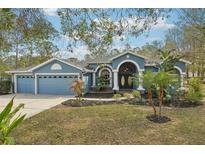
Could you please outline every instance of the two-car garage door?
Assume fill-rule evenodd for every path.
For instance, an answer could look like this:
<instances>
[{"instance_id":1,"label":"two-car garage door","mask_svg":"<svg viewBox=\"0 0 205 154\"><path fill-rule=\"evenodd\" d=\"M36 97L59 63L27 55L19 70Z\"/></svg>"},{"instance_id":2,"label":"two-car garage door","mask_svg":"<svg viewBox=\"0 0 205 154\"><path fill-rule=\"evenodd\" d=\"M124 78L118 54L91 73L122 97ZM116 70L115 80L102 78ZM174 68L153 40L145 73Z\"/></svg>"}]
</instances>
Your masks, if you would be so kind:
<instances>
[{"instance_id":1,"label":"two-car garage door","mask_svg":"<svg viewBox=\"0 0 205 154\"><path fill-rule=\"evenodd\" d=\"M37 93L40 94L47 94L66 95L72 95L74 94L70 87L73 81L78 79L78 76L76 75L38 75L37 78ZM17 92L20 93L34 93L35 91L35 80L33 76L18 76L17 79Z\"/></svg>"},{"instance_id":2,"label":"two-car garage door","mask_svg":"<svg viewBox=\"0 0 205 154\"><path fill-rule=\"evenodd\" d=\"M78 79L78 76L71 76L58 75L54 76L38 76L38 93L41 94L51 94L68 95L73 95L73 92L70 87L72 82L77 79Z\"/></svg>"}]
</instances>

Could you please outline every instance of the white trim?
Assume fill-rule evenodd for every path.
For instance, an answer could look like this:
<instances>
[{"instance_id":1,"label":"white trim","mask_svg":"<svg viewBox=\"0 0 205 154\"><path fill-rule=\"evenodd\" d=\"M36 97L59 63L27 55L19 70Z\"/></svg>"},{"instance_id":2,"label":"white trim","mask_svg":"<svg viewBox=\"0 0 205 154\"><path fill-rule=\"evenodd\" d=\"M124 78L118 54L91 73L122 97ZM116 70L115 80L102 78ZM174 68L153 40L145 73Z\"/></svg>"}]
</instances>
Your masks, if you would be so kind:
<instances>
[{"instance_id":1,"label":"white trim","mask_svg":"<svg viewBox=\"0 0 205 154\"><path fill-rule=\"evenodd\" d=\"M14 93L17 93L17 76L18 75L14 74Z\"/></svg>"},{"instance_id":2,"label":"white trim","mask_svg":"<svg viewBox=\"0 0 205 154\"><path fill-rule=\"evenodd\" d=\"M80 77L80 73L35 73L35 75L79 75Z\"/></svg>"},{"instance_id":3,"label":"white trim","mask_svg":"<svg viewBox=\"0 0 205 154\"><path fill-rule=\"evenodd\" d=\"M110 83L109 87L112 87L112 71L108 68L104 67L100 69L99 72L99 77L101 77L101 74L103 70L108 70L110 75Z\"/></svg>"},{"instance_id":4,"label":"white trim","mask_svg":"<svg viewBox=\"0 0 205 154\"><path fill-rule=\"evenodd\" d=\"M18 86L17 81L17 76L23 76L21 75L26 76L33 76L33 74L32 73L29 73L25 74L14 74L14 93L17 93L17 84Z\"/></svg>"},{"instance_id":5,"label":"white trim","mask_svg":"<svg viewBox=\"0 0 205 154\"><path fill-rule=\"evenodd\" d=\"M193 64L191 62L183 59L178 60L180 61L188 64Z\"/></svg>"},{"instance_id":6,"label":"white trim","mask_svg":"<svg viewBox=\"0 0 205 154\"><path fill-rule=\"evenodd\" d=\"M82 68L78 67L74 65L64 61L57 58L53 58L49 60L36 66L31 69L27 70L30 71L31 71L31 72L45 65L50 63L55 60L56 60L65 64L69 65L78 69L82 71Z\"/></svg>"},{"instance_id":7,"label":"white trim","mask_svg":"<svg viewBox=\"0 0 205 154\"><path fill-rule=\"evenodd\" d=\"M103 64L103 67L107 67L111 69L111 72L113 70L112 66L108 64ZM96 71L102 66L98 65L94 72L98 72Z\"/></svg>"},{"instance_id":8,"label":"white trim","mask_svg":"<svg viewBox=\"0 0 205 154\"><path fill-rule=\"evenodd\" d=\"M118 80L118 71L115 70L114 73L114 81L113 90L119 91L117 90L119 90L119 86L118 83L119 85Z\"/></svg>"},{"instance_id":9,"label":"white trim","mask_svg":"<svg viewBox=\"0 0 205 154\"><path fill-rule=\"evenodd\" d=\"M144 91L145 89L143 87L143 83L142 78L143 72L141 71L139 71L139 85L137 89L140 91Z\"/></svg>"},{"instance_id":10,"label":"white trim","mask_svg":"<svg viewBox=\"0 0 205 154\"><path fill-rule=\"evenodd\" d=\"M79 80L80 76L80 73L35 73L35 94L38 94L38 76L43 75L77 75Z\"/></svg>"},{"instance_id":11,"label":"white trim","mask_svg":"<svg viewBox=\"0 0 205 154\"><path fill-rule=\"evenodd\" d=\"M178 70L180 73L180 75L185 75L186 73L182 71L182 69L180 67L176 66L173 67Z\"/></svg>"},{"instance_id":12,"label":"white trim","mask_svg":"<svg viewBox=\"0 0 205 154\"><path fill-rule=\"evenodd\" d=\"M131 54L138 57L145 59L149 59L148 58L138 54L128 51L126 52L124 52L112 58L111 57L111 61L117 58L126 54Z\"/></svg>"},{"instance_id":13,"label":"white trim","mask_svg":"<svg viewBox=\"0 0 205 154\"><path fill-rule=\"evenodd\" d=\"M180 81L181 81L180 85L181 83L180 88L183 88L184 84L183 81L184 83L184 78L183 80L184 76L185 74L186 76L186 73L182 71L180 67L176 66L173 67L178 70L180 73Z\"/></svg>"},{"instance_id":14,"label":"white trim","mask_svg":"<svg viewBox=\"0 0 205 154\"><path fill-rule=\"evenodd\" d=\"M139 64L132 60L128 59L122 61L118 64L117 68L118 72L120 67L123 63L130 62L134 64L135 64L136 68L137 66L137 71L140 71L138 72L143 71L144 71L144 69L140 69L140 68Z\"/></svg>"},{"instance_id":15,"label":"white trim","mask_svg":"<svg viewBox=\"0 0 205 154\"><path fill-rule=\"evenodd\" d=\"M113 70L113 72L118 72L118 70Z\"/></svg>"},{"instance_id":16,"label":"white trim","mask_svg":"<svg viewBox=\"0 0 205 154\"><path fill-rule=\"evenodd\" d=\"M34 86L35 92L35 96L38 92L38 81L37 74L35 74L35 88Z\"/></svg>"},{"instance_id":17,"label":"white trim","mask_svg":"<svg viewBox=\"0 0 205 154\"><path fill-rule=\"evenodd\" d=\"M14 73L12 74L19 73L17 74L23 73L21 74L26 73L33 73L29 71L17 71L13 70L15 71L5 71L5 73L10 73L8 74L12 73L10 74Z\"/></svg>"}]
</instances>

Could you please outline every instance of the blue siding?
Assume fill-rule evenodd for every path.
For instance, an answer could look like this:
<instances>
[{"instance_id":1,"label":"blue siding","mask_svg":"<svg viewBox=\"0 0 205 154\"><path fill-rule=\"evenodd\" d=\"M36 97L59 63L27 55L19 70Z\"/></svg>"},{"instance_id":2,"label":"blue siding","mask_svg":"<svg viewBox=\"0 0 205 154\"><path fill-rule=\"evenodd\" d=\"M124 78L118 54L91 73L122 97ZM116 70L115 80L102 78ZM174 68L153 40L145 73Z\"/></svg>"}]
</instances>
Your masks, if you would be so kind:
<instances>
[{"instance_id":1,"label":"blue siding","mask_svg":"<svg viewBox=\"0 0 205 154\"><path fill-rule=\"evenodd\" d=\"M78 78L69 78L71 77L64 78L64 76L60 76L62 77L60 79L59 76L56 76L56 78L49 78L49 76L42 76L38 77L38 93L41 94L51 94L68 95L74 95L74 94L70 87L72 82ZM44 78L45 77L47 78Z\"/></svg>"},{"instance_id":2,"label":"blue siding","mask_svg":"<svg viewBox=\"0 0 205 154\"><path fill-rule=\"evenodd\" d=\"M153 66L145 66L145 71L151 70L153 72L158 72L159 69L157 67Z\"/></svg>"},{"instance_id":3,"label":"blue siding","mask_svg":"<svg viewBox=\"0 0 205 154\"><path fill-rule=\"evenodd\" d=\"M88 80L85 84L84 82L85 86L84 84L85 87L84 88L84 93L88 93L91 87L92 82L91 84L91 78L92 74L90 73L86 73L88 74L83 74L85 75L83 76L88 78Z\"/></svg>"},{"instance_id":4,"label":"blue siding","mask_svg":"<svg viewBox=\"0 0 205 154\"><path fill-rule=\"evenodd\" d=\"M34 93L35 89L35 85L34 78L32 76L28 76L26 75L24 76L17 76L17 93Z\"/></svg>"},{"instance_id":5,"label":"blue siding","mask_svg":"<svg viewBox=\"0 0 205 154\"><path fill-rule=\"evenodd\" d=\"M41 67L35 70L34 69L34 73L79 73L82 71L79 69L74 67L61 62L56 60L55 60L50 63L48 63L48 64ZM62 68L62 70L51 70L51 66L55 63L60 64Z\"/></svg>"},{"instance_id":6,"label":"blue siding","mask_svg":"<svg viewBox=\"0 0 205 154\"><path fill-rule=\"evenodd\" d=\"M112 61L112 65L113 69L117 69L118 65L123 61L126 60L130 60L134 61L139 64L140 69L144 69L144 64L145 62L143 58L136 56L128 53L126 54L125 54L117 58ZM129 55L129 58L127 58L127 55Z\"/></svg>"},{"instance_id":7,"label":"blue siding","mask_svg":"<svg viewBox=\"0 0 205 154\"><path fill-rule=\"evenodd\" d=\"M88 65L90 69L91 68L95 70L98 66L98 64L92 63Z\"/></svg>"}]
</instances>

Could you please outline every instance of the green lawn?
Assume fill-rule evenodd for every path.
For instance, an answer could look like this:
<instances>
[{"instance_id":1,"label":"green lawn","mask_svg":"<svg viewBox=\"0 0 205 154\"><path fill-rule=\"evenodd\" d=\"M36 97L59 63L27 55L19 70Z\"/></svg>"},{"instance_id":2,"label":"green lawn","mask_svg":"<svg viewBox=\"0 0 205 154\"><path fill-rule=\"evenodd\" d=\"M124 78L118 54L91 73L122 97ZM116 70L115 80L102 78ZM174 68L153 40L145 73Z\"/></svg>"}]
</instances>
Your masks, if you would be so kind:
<instances>
[{"instance_id":1,"label":"green lawn","mask_svg":"<svg viewBox=\"0 0 205 154\"><path fill-rule=\"evenodd\" d=\"M130 105L99 105L95 106L76 108L53 108L43 112L27 120L11 134L15 137L17 144L205 144L205 105L192 108L163 108L163 114L171 118L171 121L167 123L161 124L151 122L146 119L146 115L152 114L152 110L150 106Z\"/></svg>"}]
</instances>

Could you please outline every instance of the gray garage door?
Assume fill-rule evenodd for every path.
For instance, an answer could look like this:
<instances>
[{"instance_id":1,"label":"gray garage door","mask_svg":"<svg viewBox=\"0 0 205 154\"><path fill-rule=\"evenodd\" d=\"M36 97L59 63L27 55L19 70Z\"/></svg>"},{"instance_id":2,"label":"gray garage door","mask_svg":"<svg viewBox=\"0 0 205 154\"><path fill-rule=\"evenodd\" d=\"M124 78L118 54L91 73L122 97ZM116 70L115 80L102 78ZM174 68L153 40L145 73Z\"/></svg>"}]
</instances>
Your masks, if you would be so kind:
<instances>
[{"instance_id":1,"label":"gray garage door","mask_svg":"<svg viewBox=\"0 0 205 154\"><path fill-rule=\"evenodd\" d=\"M78 79L78 76L74 75L70 76L62 75L44 75L42 76L38 76L38 93L41 94L49 94L66 95L74 95L74 94L70 87L73 81Z\"/></svg>"},{"instance_id":2,"label":"gray garage door","mask_svg":"<svg viewBox=\"0 0 205 154\"><path fill-rule=\"evenodd\" d=\"M33 76L23 75L21 76L17 76L17 93L34 93L34 89L35 83L34 85L35 80L34 82L34 78Z\"/></svg>"}]
</instances>

